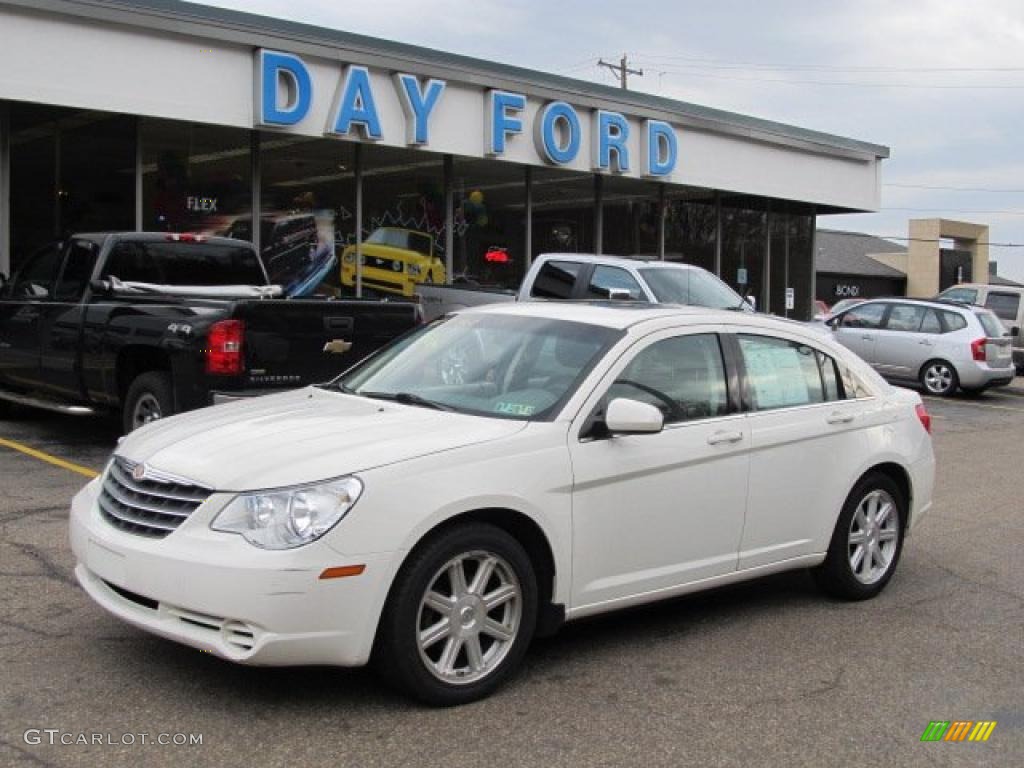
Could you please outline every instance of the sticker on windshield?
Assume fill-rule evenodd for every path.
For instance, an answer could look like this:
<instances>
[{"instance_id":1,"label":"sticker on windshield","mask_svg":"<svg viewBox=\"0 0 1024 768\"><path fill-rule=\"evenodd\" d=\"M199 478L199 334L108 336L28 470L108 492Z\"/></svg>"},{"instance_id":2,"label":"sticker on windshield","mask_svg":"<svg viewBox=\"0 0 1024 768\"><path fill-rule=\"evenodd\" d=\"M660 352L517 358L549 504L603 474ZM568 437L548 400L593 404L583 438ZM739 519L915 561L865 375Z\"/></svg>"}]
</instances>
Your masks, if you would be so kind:
<instances>
[{"instance_id":1,"label":"sticker on windshield","mask_svg":"<svg viewBox=\"0 0 1024 768\"><path fill-rule=\"evenodd\" d=\"M530 416L536 411L535 406L511 402L498 402L495 406L495 412L518 416Z\"/></svg>"}]
</instances>

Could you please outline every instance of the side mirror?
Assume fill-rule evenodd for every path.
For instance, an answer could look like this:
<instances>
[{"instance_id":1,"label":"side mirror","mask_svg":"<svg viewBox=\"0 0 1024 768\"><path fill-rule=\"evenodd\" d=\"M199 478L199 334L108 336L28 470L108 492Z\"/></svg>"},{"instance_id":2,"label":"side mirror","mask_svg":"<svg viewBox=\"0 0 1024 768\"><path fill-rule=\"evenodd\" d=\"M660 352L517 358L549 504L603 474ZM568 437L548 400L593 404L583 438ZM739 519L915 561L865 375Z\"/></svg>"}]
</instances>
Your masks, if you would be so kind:
<instances>
[{"instance_id":1,"label":"side mirror","mask_svg":"<svg viewBox=\"0 0 1024 768\"><path fill-rule=\"evenodd\" d=\"M661 432L664 426L664 416L658 408L650 404L626 398L616 398L609 403L606 410L605 421L608 432L612 434L648 434Z\"/></svg>"},{"instance_id":2,"label":"side mirror","mask_svg":"<svg viewBox=\"0 0 1024 768\"><path fill-rule=\"evenodd\" d=\"M757 310L757 301L755 297L750 295L744 296L744 300L750 308L755 311Z\"/></svg>"},{"instance_id":3,"label":"side mirror","mask_svg":"<svg viewBox=\"0 0 1024 768\"><path fill-rule=\"evenodd\" d=\"M618 288L610 288L608 291L608 299L614 301L628 301L632 299L632 294L628 289Z\"/></svg>"},{"instance_id":4,"label":"side mirror","mask_svg":"<svg viewBox=\"0 0 1024 768\"><path fill-rule=\"evenodd\" d=\"M89 282L90 289L95 293L101 295L107 295L110 291L110 283L107 281L98 279L94 279Z\"/></svg>"}]
</instances>

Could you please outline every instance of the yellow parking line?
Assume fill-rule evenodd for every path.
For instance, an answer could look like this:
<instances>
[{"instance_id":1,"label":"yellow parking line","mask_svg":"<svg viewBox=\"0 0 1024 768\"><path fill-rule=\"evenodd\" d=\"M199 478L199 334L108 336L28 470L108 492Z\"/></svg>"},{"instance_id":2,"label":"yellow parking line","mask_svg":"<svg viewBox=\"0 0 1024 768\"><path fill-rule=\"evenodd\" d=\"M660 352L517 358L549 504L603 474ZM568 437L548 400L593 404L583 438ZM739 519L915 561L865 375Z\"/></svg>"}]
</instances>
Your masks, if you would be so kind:
<instances>
[{"instance_id":1,"label":"yellow parking line","mask_svg":"<svg viewBox=\"0 0 1024 768\"><path fill-rule=\"evenodd\" d=\"M97 471L59 458L35 449L15 441L0 438L0 447L6 447L50 464L92 479L100 475Z\"/></svg>"}]
</instances>

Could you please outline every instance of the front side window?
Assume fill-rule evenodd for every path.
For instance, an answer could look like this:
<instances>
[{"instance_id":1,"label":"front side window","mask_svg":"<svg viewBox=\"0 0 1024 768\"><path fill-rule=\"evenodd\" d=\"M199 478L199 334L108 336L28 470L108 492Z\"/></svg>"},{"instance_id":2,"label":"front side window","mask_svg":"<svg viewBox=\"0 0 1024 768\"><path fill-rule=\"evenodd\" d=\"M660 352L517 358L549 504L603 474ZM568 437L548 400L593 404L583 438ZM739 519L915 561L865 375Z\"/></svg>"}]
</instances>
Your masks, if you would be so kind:
<instances>
[{"instance_id":1,"label":"front side window","mask_svg":"<svg viewBox=\"0 0 1024 768\"><path fill-rule=\"evenodd\" d=\"M1016 322L1018 315L1020 300L1020 295L1014 293L990 292L987 297L985 303L985 307L991 310L995 315L1001 319Z\"/></svg>"},{"instance_id":2,"label":"front side window","mask_svg":"<svg viewBox=\"0 0 1024 768\"><path fill-rule=\"evenodd\" d=\"M547 261L542 266L537 274L531 290L531 296L541 298L568 299L573 295L576 279L579 273L581 265L575 262L559 261Z\"/></svg>"},{"instance_id":3,"label":"front side window","mask_svg":"<svg viewBox=\"0 0 1024 768\"><path fill-rule=\"evenodd\" d=\"M740 295L717 277L701 269L657 268L652 267L639 270L659 303L685 304L720 309L731 309L742 308L745 304Z\"/></svg>"},{"instance_id":4,"label":"front side window","mask_svg":"<svg viewBox=\"0 0 1024 768\"><path fill-rule=\"evenodd\" d=\"M773 337L739 334L738 339L746 370L754 410L767 410L820 403L840 398L834 362L829 356L801 343Z\"/></svg>"},{"instance_id":5,"label":"front side window","mask_svg":"<svg viewBox=\"0 0 1024 768\"><path fill-rule=\"evenodd\" d=\"M717 334L698 334L675 337L656 342L637 354L609 388L606 401L621 397L649 403L663 412L666 424L724 415L729 411L727 386L722 354Z\"/></svg>"},{"instance_id":6,"label":"front side window","mask_svg":"<svg viewBox=\"0 0 1024 768\"><path fill-rule=\"evenodd\" d=\"M54 292L54 298L58 301L75 301L81 298L93 272L99 252L99 247L94 243L84 240L74 240L69 247L62 272Z\"/></svg>"},{"instance_id":7,"label":"front side window","mask_svg":"<svg viewBox=\"0 0 1024 768\"><path fill-rule=\"evenodd\" d=\"M466 314L449 317L416 330L351 370L329 386L366 397L508 419L543 420L553 416L607 349L623 335L621 331L601 326L545 318Z\"/></svg>"},{"instance_id":8,"label":"front side window","mask_svg":"<svg viewBox=\"0 0 1024 768\"><path fill-rule=\"evenodd\" d=\"M892 308L886 321L885 328L892 331L917 332L920 328L925 312L925 307L901 304L896 304Z\"/></svg>"},{"instance_id":9,"label":"front side window","mask_svg":"<svg viewBox=\"0 0 1024 768\"><path fill-rule=\"evenodd\" d=\"M54 243L43 248L36 252L17 275L11 288L10 295L15 298L26 299L42 299L48 297L55 281L55 275L63 247L63 243Z\"/></svg>"},{"instance_id":10,"label":"front side window","mask_svg":"<svg viewBox=\"0 0 1024 768\"><path fill-rule=\"evenodd\" d=\"M879 303L872 303L857 306L851 309L841 316L841 326L845 328L853 328L876 329L880 328L885 311L886 305Z\"/></svg>"},{"instance_id":11,"label":"front side window","mask_svg":"<svg viewBox=\"0 0 1024 768\"><path fill-rule=\"evenodd\" d=\"M612 298L612 292L623 293L628 293L630 300L641 301L645 299L641 287L628 271L620 268L600 265L594 269L587 291L587 298L598 299L607 299Z\"/></svg>"}]
</instances>

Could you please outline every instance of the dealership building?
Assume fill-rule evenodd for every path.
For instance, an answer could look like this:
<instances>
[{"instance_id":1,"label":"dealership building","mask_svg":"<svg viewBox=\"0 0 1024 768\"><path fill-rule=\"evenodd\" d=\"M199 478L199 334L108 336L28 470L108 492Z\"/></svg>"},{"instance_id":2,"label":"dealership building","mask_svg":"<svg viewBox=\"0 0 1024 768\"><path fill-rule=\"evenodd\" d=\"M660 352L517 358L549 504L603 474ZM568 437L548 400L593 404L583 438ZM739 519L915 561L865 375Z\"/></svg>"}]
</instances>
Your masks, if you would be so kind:
<instances>
[{"instance_id":1,"label":"dealership building","mask_svg":"<svg viewBox=\"0 0 1024 768\"><path fill-rule=\"evenodd\" d=\"M816 216L878 209L886 147L660 97L384 40L174 0L0 1L0 272L9 273L46 245L75 232L134 229L217 233L249 238L265 250L282 235L283 223L311 213L338 253L387 227L413 230L445 267L444 277L514 286L538 253L568 251L639 255L701 265L757 299L758 308L795 317L809 317L815 288Z\"/></svg>"}]
</instances>

